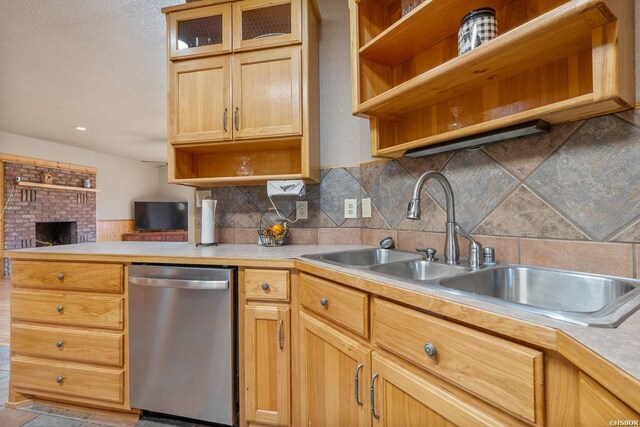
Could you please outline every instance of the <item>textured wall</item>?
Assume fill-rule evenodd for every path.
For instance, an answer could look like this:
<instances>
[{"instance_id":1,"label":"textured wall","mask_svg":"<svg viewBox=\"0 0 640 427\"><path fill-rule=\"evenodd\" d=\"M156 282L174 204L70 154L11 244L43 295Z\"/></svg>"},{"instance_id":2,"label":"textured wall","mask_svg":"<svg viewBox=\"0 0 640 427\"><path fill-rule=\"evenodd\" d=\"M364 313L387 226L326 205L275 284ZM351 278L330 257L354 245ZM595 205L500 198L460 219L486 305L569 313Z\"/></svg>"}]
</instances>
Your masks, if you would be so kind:
<instances>
[{"instance_id":1,"label":"textured wall","mask_svg":"<svg viewBox=\"0 0 640 427\"><path fill-rule=\"evenodd\" d=\"M415 159L404 158L365 164L359 167L323 169L321 184L307 187L310 219L292 224L291 243L353 243L376 244L386 234L396 238L399 247L409 250L432 245L441 252L444 244L445 217L443 192L436 183L427 183L422 192L422 220L413 222L404 218L406 206L417 178L426 170L438 170L448 177L454 190L457 221L478 237L482 244L496 246L499 260L629 276L636 275L636 244L640 242L640 109L554 127L548 135L524 137L493 144L476 150L463 150ZM270 207L264 186L212 188L213 196L219 201L217 220L222 242L255 242L261 214ZM343 218L343 199L371 197L373 218L347 219ZM295 199L275 199L279 208L290 218L295 218ZM462 254L466 253L466 243L460 238Z\"/></svg>"}]
</instances>

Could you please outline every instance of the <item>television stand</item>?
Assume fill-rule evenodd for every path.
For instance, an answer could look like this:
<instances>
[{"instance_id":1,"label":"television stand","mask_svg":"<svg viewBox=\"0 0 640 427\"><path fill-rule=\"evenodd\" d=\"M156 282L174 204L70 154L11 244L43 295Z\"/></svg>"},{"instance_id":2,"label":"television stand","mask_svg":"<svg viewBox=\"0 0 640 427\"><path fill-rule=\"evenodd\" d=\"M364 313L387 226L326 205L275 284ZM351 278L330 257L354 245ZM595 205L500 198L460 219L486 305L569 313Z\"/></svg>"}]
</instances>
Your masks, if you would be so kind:
<instances>
[{"instance_id":1,"label":"television stand","mask_svg":"<svg viewBox=\"0 0 640 427\"><path fill-rule=\"evenodd\" d=\"M142 232L125 233L121 236L123 241L151 241L174 242L188 242L188 231L184 230L177 230L175 231Z\"/></svg>"}]
</instances>

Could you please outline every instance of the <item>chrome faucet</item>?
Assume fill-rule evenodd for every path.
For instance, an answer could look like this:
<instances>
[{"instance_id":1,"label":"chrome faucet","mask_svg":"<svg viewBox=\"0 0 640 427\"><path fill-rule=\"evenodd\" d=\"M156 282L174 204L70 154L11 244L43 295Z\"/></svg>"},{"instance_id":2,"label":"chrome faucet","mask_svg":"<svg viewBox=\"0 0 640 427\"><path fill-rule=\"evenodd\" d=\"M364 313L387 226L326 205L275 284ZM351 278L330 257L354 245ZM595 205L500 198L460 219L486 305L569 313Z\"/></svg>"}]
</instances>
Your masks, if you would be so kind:
<instances>
[{"instance_id":1,"label":"chrome faucet","mask_svg":"<svg viewBox=\"0 0 640 427\"><path fill-rule=\"evenodd\" d=\"M419 220L421 216L420 199L421 190L425 182L430 179L436 180L442 187L445 193L447 218L446 227L446 239L444 251L445 263L451 265L459 264L459 248L457 238L458 234L469 240L469 260L468 264L471 269L478 269L484 264L482 263L483 253L481 244L474 240L472 236L458 225L455 221L455 212L453 191L449 182L445 176L439 172L433 171L428 171L420 176L415 185L412 197L408 205L406 218L413 220Z\"/></svg>"}]
</instances>

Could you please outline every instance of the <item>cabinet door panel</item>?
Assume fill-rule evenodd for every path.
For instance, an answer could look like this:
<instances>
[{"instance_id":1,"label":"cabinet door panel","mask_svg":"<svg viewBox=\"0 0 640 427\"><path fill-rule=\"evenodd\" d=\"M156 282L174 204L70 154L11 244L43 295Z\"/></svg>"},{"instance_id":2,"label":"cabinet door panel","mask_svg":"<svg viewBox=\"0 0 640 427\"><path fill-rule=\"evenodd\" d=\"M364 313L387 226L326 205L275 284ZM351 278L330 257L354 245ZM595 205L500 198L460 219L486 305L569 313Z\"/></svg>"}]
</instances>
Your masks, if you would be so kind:
<instances>
[{"instance_id":1,"label":"cabinet door panel","mask_svg":"<svg viewBox=\"0 0 640 427\"><path fill-rule=\"evenodd\" d=\"M247 0L233 4L233 39L234 51L253 49L270 46L295 43L301 41L301 23L300 0Z\"/></svg>"},{"instance_id":2,"label":"cabinet door panel","mask_svg":"<svg viewBox=\"0 0 640 427\"><path fill-rule=\"evenodd\" d=\"M275 136L296 136L301 134L301 53L299 45L297 46L236 54L233 58L233 116L234 138L238 139Z\"/></svg>"},{"instance_id":3,"label":"cabinet door panel","mask_svg":"<svg viewBox=\"0 0 640 427\"><path fill-rule=\"evenodd\" d=\"M370 416L368 398L368 387L370 375L369 350L358 342L336 331L327 324L302 313L301 366L302 424L310 426L365 427L370 425ZM356 393L355 377L357 369L359 379L357 388L362 406L356 402ZM358 370L359 364L363 367Z\"/></svg>"},{"instance_id":4,"label":"cabinet door panel","mask_svg":"<svg viewBox=\"0 0 640 427\"><path fill-rule=\"evenodd\" d=\"M461 398L432 384L425 379L406 369L400 365L374 352L372 356L372 370L374 375L379 374L374 386L376 415L380 418L373 418L374 426L397 427L395 426L411 427L434 426L438 427L461 426L497 426L505 424L470 405Z\"/></svg>"},{"instance_id":5,"label":"cabinet door panel","mask_svg":"<svg viewBox=\"0 0 640 427\"><path fill-rule=\"evenodd\" d=\"M288 425L290 417L290 405L289 401L290 385L290 309L286 307L258 306L245 306L245 334L244 338L245 352L245 386L246 420L277 425Z\"/></svg>"},{"instance_id":6,"label":"cabinet door panel","mask_svg":"<svg viewBox=\"0 0 640 427\"><path fill-rule=\"evenodd\" d=\"M232 136L231 127L230 68L230 56L206 58L170 64L169 115L170 138L171 142L189 142L230 140Z\"/></svg>"},{"instance_id":7,"label":"cabinet door panel","mask_svg":"<svg viewBox=\"0 0 640 427\"><path fill-rule=\"evenodd\" d=\"M169 32L169 56L173 59L231 52L231 4L223 4L175 12L168 16Z\"/></svg>"}]
</instances>

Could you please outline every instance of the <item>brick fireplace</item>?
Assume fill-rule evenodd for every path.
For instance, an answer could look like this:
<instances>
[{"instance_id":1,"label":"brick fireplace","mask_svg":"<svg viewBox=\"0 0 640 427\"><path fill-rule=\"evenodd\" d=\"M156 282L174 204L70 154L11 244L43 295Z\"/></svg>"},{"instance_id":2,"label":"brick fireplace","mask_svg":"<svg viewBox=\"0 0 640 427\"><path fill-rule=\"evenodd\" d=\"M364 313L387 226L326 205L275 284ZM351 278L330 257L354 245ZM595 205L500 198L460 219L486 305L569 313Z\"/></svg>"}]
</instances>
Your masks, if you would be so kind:
<instances>
[{"instance_id":1,"label":"brick fireplace","mask_svg":"<svg viewBox=\"0 0 640 427\"><path fill-rule=\"evenodd\" d=\"M54 245L96 241L96 197L95 193L53 188L27 187L15 186L16 176L26 182L40 183L44 174L49 173L53 175L53 185L82 188L83 181L88 178L95 184L96 174L92 173L24 164L5 162L4 167L4 203L6 207L4 214L4 250L17 249L29 247ZM9 275L9 263L5 259L5 274Z\"/></svg>"}]
</instances>

